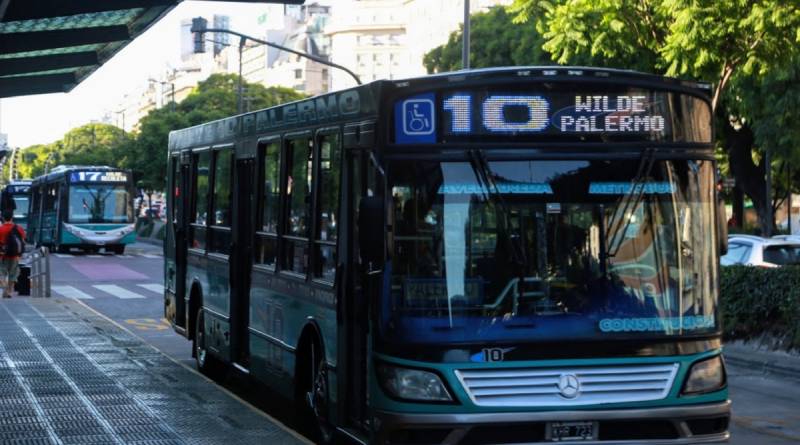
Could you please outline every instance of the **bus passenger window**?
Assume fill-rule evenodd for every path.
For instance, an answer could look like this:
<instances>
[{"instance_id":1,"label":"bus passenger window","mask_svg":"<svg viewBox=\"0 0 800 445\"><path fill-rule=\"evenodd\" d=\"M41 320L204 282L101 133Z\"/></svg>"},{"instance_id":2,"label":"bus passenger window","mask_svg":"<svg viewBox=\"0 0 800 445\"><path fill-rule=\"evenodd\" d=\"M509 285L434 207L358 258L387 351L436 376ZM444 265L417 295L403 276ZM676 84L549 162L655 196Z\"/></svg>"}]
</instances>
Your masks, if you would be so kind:
<instances>
[{"instance_id":1,"label":"bus passenger window","mask_svg":"<svg viewBox=\"0 0 800 445\"><path fill-rule=\"evenodd\" d=\"M231 216L232 186L232 180L231 169L233 154L231 150L223 150L214 152L215 161L214 166L213 189L213 218L211 222L211 234L209 242L209 251L224 254L228 254L230 249L231 233L230 234Z\"/></svg>"},{"instance_id":2,"label":"bus passenger window","mask_svg":"<svg viewBox=\"0 0 800 445\"><path fill-rule=\"evenodd\" d=\"M192 223L190 227L189 242L190 248L202 249L206 249L206 231L208 212L208 204L210 161L210 151L205 151L195 155L194 164L194 187L195 195L193 200L194 210L191 214L193 215Z\"/></svg>"},{"instance_id":3,"label":"bus passenger window","mask_svg":"<svg viewBox=\"0 0 800 445\"><path fill-rule=\"evenodd\" d=\"M287 171L285 189L287 194L286 233L285 255L283 261L283 269L303 274L307 273L309 250L308 242L310 227L311 183L311 170L312 155L310 139L304 138L289 141L287 148Z\"/></svg>"},{"instance_id":4,"label":"bus passenger window","mask_svg":"<svg viewBox=\"0 0 800 445\"><path fill-rule=\"evenodd\" d=\"M259 228L256 238L256 248L255 263L265 265L271 268L275 267L277 244L278 213L280 198L280 145L277 141L262 147L261 153L262 159L263 183L262 188L261 207Z\"/></svg>"},{"instance_id":5,"label":"bus passenger window","mask_svg":"<svg viewBox=\"0 0 800 445\"><path fill-rule=\"evenodd\" d=\"M216 152L214 186L214 218L213 225L225 227L230 227L231 215L231 195L232 191L231 182L231 163L232 153L227 151L222 151Z\"/></svg>"},{"instance_id":6,"label":"bus passenger window","mask_svg":"<svg viewBox=\"0 0 800 445\"><path fill-rule=\"evenodd\" d=\"M320 202L317 216L318 220L317 232L315 238L315 259L314 276L332 282L334 281L336 264L336 245L338 229L338 217L340 186L341 158L340 142L338 134L321 136L320 140L318 190L318 194Z\"/></svg>"}]
</instances>

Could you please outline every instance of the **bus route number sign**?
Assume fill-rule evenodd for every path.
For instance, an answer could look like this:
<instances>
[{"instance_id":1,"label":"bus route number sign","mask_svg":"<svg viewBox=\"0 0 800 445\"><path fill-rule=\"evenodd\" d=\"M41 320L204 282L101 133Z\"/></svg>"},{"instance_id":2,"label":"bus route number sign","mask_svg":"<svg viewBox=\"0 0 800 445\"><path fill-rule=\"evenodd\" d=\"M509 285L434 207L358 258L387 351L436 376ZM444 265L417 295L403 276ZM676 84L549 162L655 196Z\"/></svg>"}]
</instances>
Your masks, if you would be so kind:
<instances>
[{"instance_id":1,"label":"bus route number sign","mask_svg":"<svg viewBox=\"0 0 800 445\"><path fill-rule=\"evenodd\" d=\"M115 171L108 172L102 171L80 171L70 173L70 182L127 182L127 173Z\"/></svg>"},{"instance_id":2,"label":"bus route number sign","mask_svg":"<svg viewBox=\"0 0 800 445\"><path fill-rule=\"evenodd\" d=\"M674 139L695 142L708 142L710 137L710 116L707 104L697 97L644 89L631 88L619 91L604 91L589 90L557 91L538 90L509 92L482 90L454 91L418 94L394 101L394 142L401 145L434 144L442 138L481 136L503 137L514 136L557 136L617 135L632 140L668 141Z\"/></svg>"}]
</instances>

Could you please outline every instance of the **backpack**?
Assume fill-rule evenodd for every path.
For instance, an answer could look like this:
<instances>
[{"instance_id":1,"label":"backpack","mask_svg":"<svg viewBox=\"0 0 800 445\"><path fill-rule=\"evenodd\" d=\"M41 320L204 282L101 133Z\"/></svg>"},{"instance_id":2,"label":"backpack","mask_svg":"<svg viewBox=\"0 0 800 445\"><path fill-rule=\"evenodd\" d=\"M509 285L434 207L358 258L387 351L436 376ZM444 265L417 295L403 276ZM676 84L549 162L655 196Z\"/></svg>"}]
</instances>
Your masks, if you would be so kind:
<instances>
[{"instance_id":1,"label":"backpack","mask_svg":"<svg viewBox=\"0 0 800 445\"><path fill-rule=\"evenodd\" d=\"M15 257L23 254L25 245L18 228L15 223L4 241L3 245L2 254L8 257Z\"/></svg>"}]
</instances>

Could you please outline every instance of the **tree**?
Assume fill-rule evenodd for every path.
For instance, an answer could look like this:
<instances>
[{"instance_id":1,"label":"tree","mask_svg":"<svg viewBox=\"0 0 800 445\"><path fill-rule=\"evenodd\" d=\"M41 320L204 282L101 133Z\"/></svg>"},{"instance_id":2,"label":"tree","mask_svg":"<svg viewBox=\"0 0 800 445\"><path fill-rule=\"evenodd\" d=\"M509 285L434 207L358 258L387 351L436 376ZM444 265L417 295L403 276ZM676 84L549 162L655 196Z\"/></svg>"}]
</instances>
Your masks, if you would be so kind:
<instances>
[{"instance_id":1,"label":"tree","mask_svg":"<svg viewBox=\"0 0 800 445\"><path fill-rule=\"evenodd\" d=\"M46 166L51 169L59 164L80 165L106 165L116 167L124 166L125 153L124 146L132 141L131 136L115 126L99 123L91 123L73 129L67 132L62 139L50 144L38 144L23 149L20 154L20 161L17 165L19 178L32 178L43 174Z\"/></svg>"},{"instance_id":2,"label":"tree","mask_svg":"<svg viewBox=\"0 0 800 445\"><path fill-rule=\"evenodd\" d=\"M800 11L796 3L777 0L570 0L515 0L511 8L520 24L531 20L546 39L544 49L550 52L559 63L573 63L577 58L601 57L622 63L623 67L664 74L714 81L715 87L712 102L722 142L738 185L754 202L764 233L770 233L773 223L767 219L769 203L765 196L765 161L755 162L754 150L781 154L765 131L754 132L754 126L767 125L762 108L749 102L749 96L737 96L735 90L766 91L774 86L775 74L788 69L796 58L800 41Z\"/></svg>"},{"instance_id":3,"label":"tree","mask_svg":"<svg viewBox=\"0 0 800 445\"><path fill-rule=\"evenodd\" d=\"M237 113L238 76L233 74L214 74L198 84L191 94L177 105L174 111L167 107L153 110L142 119L136 139L126 147L128 154L125 163L126 167L134 170L138 186L147 190L158 190L163 188L165 183L168 136L171 131L227 117ZM260 84L254 84L245 81L243 85L248 110L265 108L287 102L302 99L305 95L295 90L283 87L265 87Z\"/></svg>"},{"instance_id":4,"label":"tree","mask_svg":"<svg viewBox=\"0 0 800 445\"><path fill-rule=\"evenodd\" d=\"M470 66L476 68L489 67L552 64L550 55L543 50L544 39L534 27L513 23L513 16L503 7L493 7L488 12L473 14L471 20ZM451 34L447 43L433 49L424 56L423 63L429 73L453 71L462 69L462 43L463 27Z\"/></svg>"}]
</instances>

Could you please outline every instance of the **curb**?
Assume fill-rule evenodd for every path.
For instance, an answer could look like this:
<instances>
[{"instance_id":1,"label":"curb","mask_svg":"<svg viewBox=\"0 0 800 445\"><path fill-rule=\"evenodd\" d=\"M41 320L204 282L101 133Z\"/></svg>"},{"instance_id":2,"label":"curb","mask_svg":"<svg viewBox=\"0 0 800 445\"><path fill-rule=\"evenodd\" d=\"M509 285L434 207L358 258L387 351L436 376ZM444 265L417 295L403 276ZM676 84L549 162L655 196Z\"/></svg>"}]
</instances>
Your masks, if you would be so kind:
<instances>
[{"instance_id":1,"label":"curb","mask_svg":"<svg viewBox=\"0 0 800 445\"><path fill-rule=\"evenodd\" d=\"M780 351L768 351L740 342L735 342L730 344L726 344L723 349L723 355L726 362L739 367L743 367L754 370L759 370L766 374L772 374L793 379L800 380L800 356L795 355Z\"/></svg>"}]
</instances>

